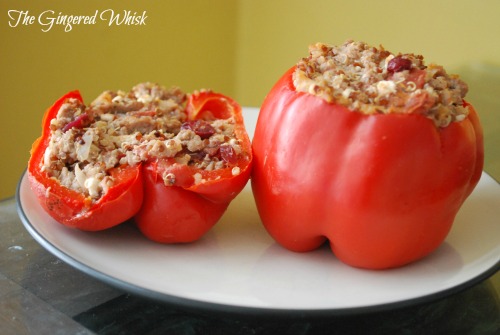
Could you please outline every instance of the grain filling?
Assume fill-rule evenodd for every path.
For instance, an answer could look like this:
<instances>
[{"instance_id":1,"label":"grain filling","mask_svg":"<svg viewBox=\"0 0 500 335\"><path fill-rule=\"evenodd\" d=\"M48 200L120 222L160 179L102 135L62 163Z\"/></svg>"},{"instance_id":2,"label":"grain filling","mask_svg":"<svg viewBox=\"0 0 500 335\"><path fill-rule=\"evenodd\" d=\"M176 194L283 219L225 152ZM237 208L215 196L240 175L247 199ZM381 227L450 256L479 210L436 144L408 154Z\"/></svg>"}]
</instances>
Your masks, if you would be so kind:
<instances>
[{"instance_id":1,"label":"grain filling","mask_svg":"<svg viewBox=\"0 0 500 335\"><path fill-rule=\"evenodd\" d=\"M105 91L87 107L77 99L68 99L63 103L54 119L50 123L50 140L41 163L41 169L64 186L88 196L94 201L100 198L115 183L109 170L122 165L136 165L143 162L166 158L177 164L187 165L203 171L209 171L230 168L233 175L239 174L238 161L246 157L235 134L235 118L208 120L188 120L185 108L188 96L178 88L167 89L156 84L143 83L133 87L130 92L118 91ZM176 185L176 176L172 173L166 173L164 177L165 185ZM199 173L193 177L196 184L204 182Z\"/></svg>"},{"instance_id":2,"label":"grain filling","mask_svg":"<svg viewBox=\"0 0 500 335\"><path fill-rule=\"evenodd\" d=\"M442 66L431 64L426 67L423 56L412 54L393 54L382 47L378 48L372 47L362 42L348 41L339 47L318 43L309 47L309 57L300 60L293 75L293 80L296 90L317 96L327 101L343 105L350 109L367 114L384 113L420 113L433 120L437 127L447 127L450 123L465 120L469 111L462 101L468 90L467 85L456 76L447 74Z\"/></svg>"}]
</instances>

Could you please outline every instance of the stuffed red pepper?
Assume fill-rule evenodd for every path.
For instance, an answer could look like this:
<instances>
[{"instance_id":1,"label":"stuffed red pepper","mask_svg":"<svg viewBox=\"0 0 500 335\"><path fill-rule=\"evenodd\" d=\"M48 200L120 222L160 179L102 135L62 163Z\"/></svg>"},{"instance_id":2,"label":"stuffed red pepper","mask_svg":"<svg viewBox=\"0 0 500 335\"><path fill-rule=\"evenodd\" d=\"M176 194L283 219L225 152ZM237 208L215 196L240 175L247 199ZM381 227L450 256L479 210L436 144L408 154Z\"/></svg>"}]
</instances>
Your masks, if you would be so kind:
<instances>
[{"instance_id":1,"label":"stuffed red pepper","mask_svg":"<svg viewBox=\"0 0 500 335\"><path fill-rule=\"evenodd\" d=\"M43 208L60 223L83 230L94 231L109 228L133 218L142 232L150 239L165 243L190 242L199 239L219 220L231 201L242 189L249 179L252 162L251 144L245 130L240 106L229 97L207 90L187 94L176 88L167 89L157 84L142 83L128 91L105 91L87 107L78 91L68 93L47 110L42 125L42 135L33 144L28 170L29 181Z\"/></svg>"},{"instance_id":2,"label":"stuffed red pepper","mask_svg":"<svg viewBox=\"0 0 500 335\"><path fill-rule=\"evenodd\" d=\"M441 65L425 65L423 56L411 54L393 54L382 47L376 48L361 42L348 41L339 47L319 43L311 46L309 55L286 72L268 94L261 108L253 142L254 160L252 186L258 210L264 225L275 240L288 249L300 252L312 250L328 241L332 250L341 261L357 267L376 269L396 267L418 260L435 250L445 239L460 207L479 181L483 165L483 134L476 111L464 98L468 90L467 85L456 76L448 74Z\"/></svg>"}]
</instances>

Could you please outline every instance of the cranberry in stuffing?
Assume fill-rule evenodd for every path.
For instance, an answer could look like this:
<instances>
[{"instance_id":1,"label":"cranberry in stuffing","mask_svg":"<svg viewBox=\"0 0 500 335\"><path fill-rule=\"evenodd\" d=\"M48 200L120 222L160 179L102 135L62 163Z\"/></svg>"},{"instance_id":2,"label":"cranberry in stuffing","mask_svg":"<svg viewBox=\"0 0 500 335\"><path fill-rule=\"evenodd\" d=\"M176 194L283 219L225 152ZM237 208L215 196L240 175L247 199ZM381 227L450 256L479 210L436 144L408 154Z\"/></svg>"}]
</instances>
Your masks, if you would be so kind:
<instances>
[{"instance_id":1,"label":"cranberry in stuffing","mask_svg":"<svg viewBox=\"0 0 500 335\"><path fill-rule=\"evenodd\" d=\"M208 138L214 134L215 134L215 129L207 122L203 120L192 120L194 121L189 121L184 123L181 125L181 129L189 129L196 133L201 139L205 139Z\"/></svg>"},{"instance_id":2,"label":"cranberry in stuffing","mask_svg":"<svg viewBox=\"0 0 500 335\"><path fill-rule=\"evenodd\" d=\"M388 72L400 72L402 71L411 69L412 64L411 60L400 57L402 56L398 56L391 59L388 63L387 68Z\"/></svg>"}]
</instances>

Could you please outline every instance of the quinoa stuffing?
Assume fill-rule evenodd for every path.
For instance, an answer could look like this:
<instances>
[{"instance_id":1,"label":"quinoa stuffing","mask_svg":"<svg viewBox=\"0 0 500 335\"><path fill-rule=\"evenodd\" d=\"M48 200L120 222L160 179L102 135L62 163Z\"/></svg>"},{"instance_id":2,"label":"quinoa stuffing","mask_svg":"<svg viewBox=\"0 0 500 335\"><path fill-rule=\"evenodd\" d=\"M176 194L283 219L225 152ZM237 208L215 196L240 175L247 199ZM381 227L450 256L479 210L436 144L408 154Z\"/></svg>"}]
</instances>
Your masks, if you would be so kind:
<instances>
[{"instance_id":1,"label":"quinoa stuffing","mask_svg":"<svg viewBox=\"0 0 500 335\"><path fill-rule=\"evenodd\" d=\"M319 43L309 46L309 57L300 60L293 75L294 85L297 91L304 92L317 96L329 102L334 102L365 114L387 113L420 113L433 120L437 127L447 127L450 123L464 120L468 114L468 110L462 102L469 88L457 75L448 75L442 66L431 64L426 67L423 56L411 54L393 54L382 47L376 48L361 42L348 41L339 47Z\"/></svg>"},{"instance_id":2,"label":"quinoa stuffing","mask_svg":"<svg viewBox=\"0 0 500 335\"><path fill-rule=\"evenodd\" d=\"M175 164L182 164L206 171L230 168L233 175L239 175L238 160L248 154L243 152L234 131L235 123L234 118L210 120L188 120L185 108L188 95L177 88L167 89L156 84L148 83L141 83L132 88L129 92L119 91L105 91L87 107L77 99L68 99L60 108L56 117L51 122L50 142L45 152L40 168L67 188L83 193L94 201L100 198L114 183L108 170L125 164L133 166L142 162L165 158L170 159ZM163 176L166 185L175 185L175 175L170 173ZM199 173L194 176L195 184L204 182Z\"/></svg>"}]
</instances>

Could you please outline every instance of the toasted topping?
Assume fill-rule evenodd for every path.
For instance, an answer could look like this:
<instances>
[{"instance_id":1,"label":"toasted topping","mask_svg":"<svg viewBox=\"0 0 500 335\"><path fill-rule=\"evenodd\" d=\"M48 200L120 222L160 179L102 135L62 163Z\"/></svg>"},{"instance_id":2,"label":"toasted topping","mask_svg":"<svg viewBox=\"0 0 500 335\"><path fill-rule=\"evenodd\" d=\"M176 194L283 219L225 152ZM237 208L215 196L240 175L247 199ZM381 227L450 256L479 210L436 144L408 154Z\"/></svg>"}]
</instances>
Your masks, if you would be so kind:
<instances>
[{"instance_id":1,"label":"toasted topping","mask_svg":"<svg viewBox=\"0 0 500 335\"><path fill-rule=\"evenodd\" d=\"M468 109L464 105L463 100L468 90L468 86L455 75L448 75L442 66L432 64L425 66L423 56L411 54L393 54L381 47L377 49L361 42L348 41L339 47L318 43L309 47L310 56L299 61L293 76L294 85L297 91L304 92L317 96L327 101L343 105L352 110L366 114L383 113L420 113L433 120L437 127L447 127L450 123L464 120L468 114Z\"/></svg>"},{"instance_id":2,"label":"toasted topping","mask_svg":"<svg viewBox=\"0 0 500 335\"><path fill-rule=\"evenodd\" d=\"M114 183L109 170L121 165L135 165L142 162L165 158L173 158L173 164L189 165L201 170L212 170L231 168L233 173L239 158L244 155L234 132L234 118L211 120L187 120L185 109L187 98L186 94L176 88L168 90L156 84L144 83L136 86L129 92L117 91L107 91L103 93L87 107L75 99L69 99L61 106L56 118L51 121L51 133L50 142L45 152L41 168L64 186L82 193L95 200L101 197ZM175 185L176 177L173 173L167 173L164 177L165 185ZM200 175L195 180L196 184L204 181Z\"/></svg>"}]
</instances>

